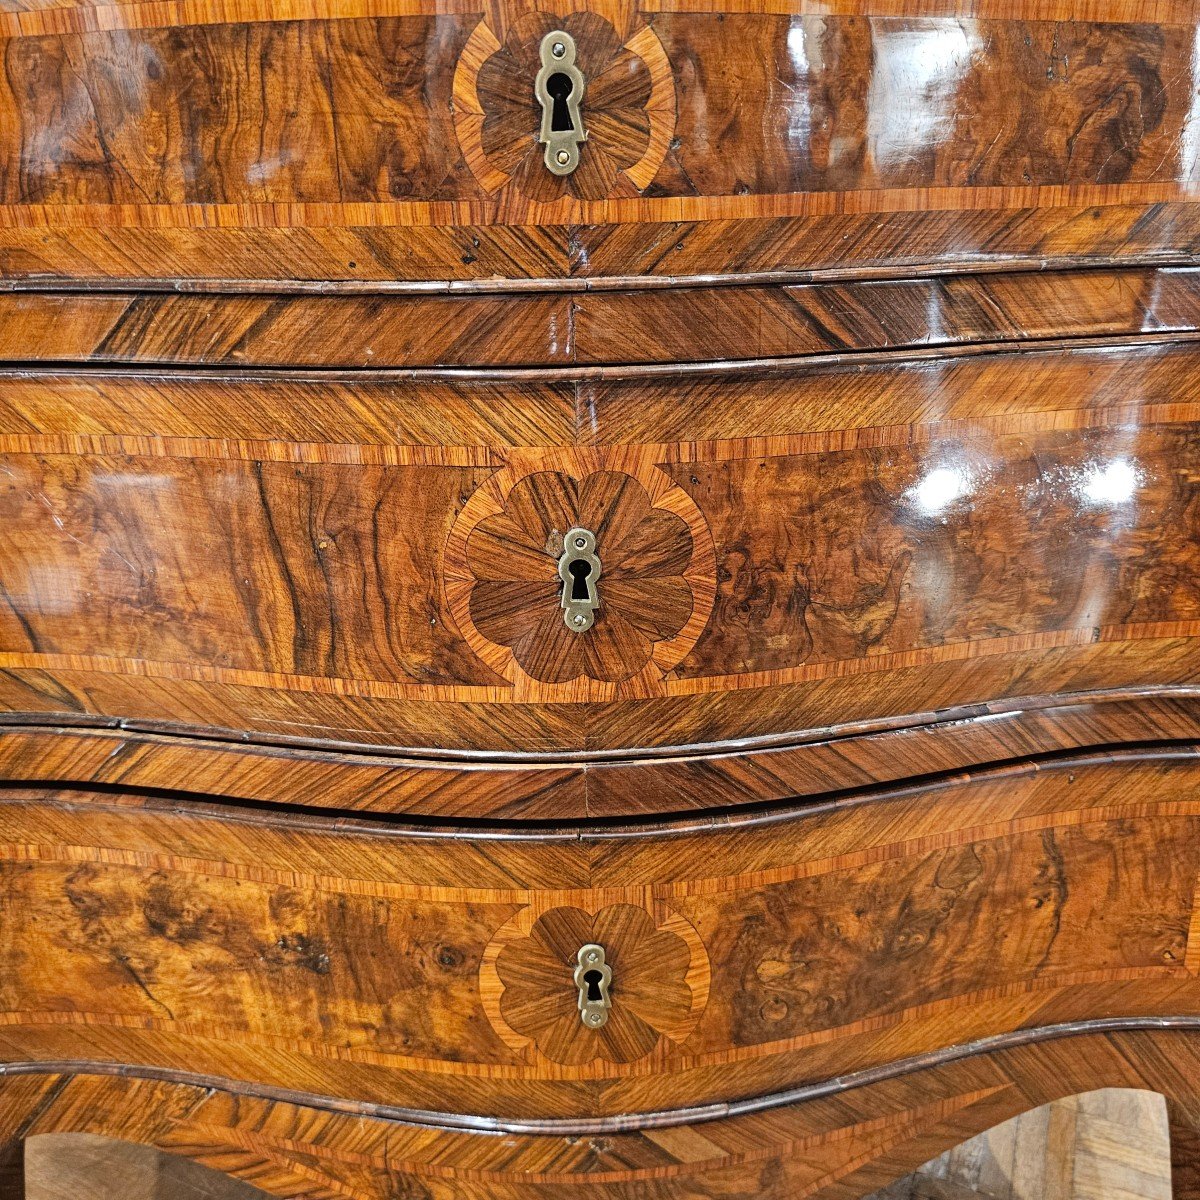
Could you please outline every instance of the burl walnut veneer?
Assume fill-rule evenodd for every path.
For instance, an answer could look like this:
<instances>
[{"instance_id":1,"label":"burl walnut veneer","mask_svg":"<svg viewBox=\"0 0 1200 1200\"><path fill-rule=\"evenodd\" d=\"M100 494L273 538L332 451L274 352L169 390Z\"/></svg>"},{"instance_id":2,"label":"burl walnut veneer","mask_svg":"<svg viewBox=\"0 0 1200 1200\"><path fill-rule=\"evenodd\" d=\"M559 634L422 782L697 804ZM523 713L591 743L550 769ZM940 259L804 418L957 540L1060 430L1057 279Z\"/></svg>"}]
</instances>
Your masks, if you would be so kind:
<instances>
[{"instance_id":1,"label":"burl walnut veneer","mask_svg":"<svg viewBox=\"0 0 1200 1200\"><path fill-rule=\"evenodd\" d=\"M1169 1097L1177 1200L1200 1200L1200 13L1193 0L566 0L556 8L456 0L0 0L0 1196L22 1195L22 1140L45 1132L95 1132L187 1155L287 1200L851 1200L1026 1107L1100 1086L1146 1086Z\"/></svg>"}]
</instances>

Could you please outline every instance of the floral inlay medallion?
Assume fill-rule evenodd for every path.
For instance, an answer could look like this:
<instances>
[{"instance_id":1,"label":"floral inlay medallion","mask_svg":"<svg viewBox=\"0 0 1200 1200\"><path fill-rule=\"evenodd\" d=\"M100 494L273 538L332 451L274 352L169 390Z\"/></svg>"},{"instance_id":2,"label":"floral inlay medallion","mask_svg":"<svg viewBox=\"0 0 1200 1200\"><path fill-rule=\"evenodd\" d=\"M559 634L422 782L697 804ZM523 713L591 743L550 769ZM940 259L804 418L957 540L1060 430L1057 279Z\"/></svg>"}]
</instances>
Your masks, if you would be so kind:
<instances>
[{"instance_id":1,"label":"floral inlay medallion","mask_svg":"<svg viewBox=\"0 0 1200 1200\"><path fill-rule=\"evenodd\" d=\"M640 195L661 167L674 132L676 113L674 82L664 48L651 27L630 13L619 14L614 5L612 12L576 11L561 15L537 10L506 19L502 13L494 26L483 20L473 32L461 56L454 80L455 123L460 145L470 169L489 194L508 184L533 201L552 203L566 197L581 200ZM540 111L534 92L542 39L555 29L569 33L577 45L577 64L586 77L585 120L587 135L577 168L567 177L556 176L545 168L543 148L539 143Z\"/></svg>"},{"instance_id":2,"label":"floral inlay medallion","mask_svg":"<svg viewBox=\"0 0 1200 1200\"><path fill-rule=\"evenodd\" d=\"M588 682L602 687L639 679L649 691L687 652L706 623L715 592L714 549L703 520L686 494L656 470L636 475L602 468L594 470L505 470L473 495L454 530L446 555L447 591L461 629L487 663L508 679L527 678L552 687ZM559 568L567 531L581 528L592 532L602 569L597 585L599 603L587 632L573 632L563 618L564 583Z\"/></svg>"},{"instance_id":3,"label":"floral inlay medallion","mask_svg":"<svg viewBox=\"0 0 1200 1200\"><path fill-rule=\"evenodd\" d=\"M577 907L552 908L535 919L527 936L505 942L494 962L500 985L499 1016L510 1031L531 1042L548 1059L566 1065L580 1065L599 1059L614 1063L633 1062L653 1052L663 1038L684 1036L697 1021L705 998L693 978L697 947L669 925L660 926L644 907L616 903L592 915ZM573 975L581 945L602 945L611 974L611 1007L603 1027L591 1028L581 1021L578 994Z\"/></svg>"}]
</instances>

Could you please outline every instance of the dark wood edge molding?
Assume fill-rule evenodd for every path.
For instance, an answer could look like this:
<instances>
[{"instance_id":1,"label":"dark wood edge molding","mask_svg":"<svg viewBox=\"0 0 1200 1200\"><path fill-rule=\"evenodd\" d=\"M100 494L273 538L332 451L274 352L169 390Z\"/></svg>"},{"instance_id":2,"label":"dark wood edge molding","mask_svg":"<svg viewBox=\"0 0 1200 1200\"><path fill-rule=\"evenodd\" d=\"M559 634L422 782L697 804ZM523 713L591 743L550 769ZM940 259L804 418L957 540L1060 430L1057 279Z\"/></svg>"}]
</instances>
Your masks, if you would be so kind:
<instances>
[{"instance_id":1,"label":"dark wood edge molding","mask_svg":"<svg viewBox=\"0 0 1200 1200\"><path fill-rule=\"evenodd\" d=\"M928 797L952 787L1061 772L1072 773L1096 767L1124 764L1195 762L1200 758L1200 740L1107 747L1086 752L1053 753L858 788L758 807L715 808L684 814L648 814L643 818L622 817L528 822L451 817L438 819L420 815L316 807L312 805L265 802L192 791L115 783L99 785L89 780L4 778L0 783L0 801L10 792L33 791L40 795L24 803L55 805L66 808L103 807L105 799L113 795L146 798L149 806L162 805L200 817L214 817L226 823L322 833L343 832L357 836L455 842L468 838L476 841L586 844L670 838L786 825L849 809L915 797Z\"/></svg>"},{"instance_id":2,"label":"dark wood edge molding","mask_svg":"<svg viewBox=\"0 0 1200 1200\"><path fill-rule=\"evenodd\" d=\"M957 1062L1008 1050L1072 1037L1170 1031L1200 1034L1200 1016L1102 1018L1022 1029L948 1047L825 1080L757 1097L671 1110L621 1114L595 1118L513 1119L405 1108L339 1098L167 1068L84 1060L23 1061L0 1064L0 1076L61 1075L112 1076L186 1085L316 1110L450 1131L516 1136L577 1137L618 1134L693 1125L748 1116L826 1098Z\"/></svg>"},{"instance_id":3,"label":"dark wood edge molding","mask_svg":"<svg viewBox=\"0 0 1200 1200\"><path fill-rule=\"evenodd\" d=\"M819 742L844 741L880 733L929 732L945 727L1030 711L1086 709L1096 706L1155 701L1200 702L1200 685L1150 685L1146 686L1010 697L937 710L744 738L639 748L580 750L566 752L477 750L396 746L385 747L356 742L258 733L218 728L70 713L0 712L0 733L24 731L45 733L79 730L113 731L191 746L207 744L214 748L241 747L294 753L296 757L322 758L330 756L398 766L413 764L453 769L472 764L482 767L529 766L566 769L591 764L646 765L680 759L705 760L769 750L786 750Z\"/></svg>"},{"instance_id":4,"label":"dark wood edge molding","mask_svg":"<svg viewBox=\"0 0 1200 1200\"><path fill-rule=\"evenodd\" d=\"M944 353L989 345L1028 348L1055 342L1083 345L1090 339L1183 339L1200 333L1200 268L1141 266L1036 271L1025 269L823 282L676 279L672 288L643 287L634 279L622 290L591 288L475 293L458 288L413 293L345 289L236 291L156 288L24 288L0 282L0 361L40 368L142 370L318 373L323 380L357 378L360 371L372 379L450 377L522 380L552 378L561 381L707 374L724 364L816 363L883 354L892 363L904 352ZM731 322L728 307L734 302L745 312Z\"/></svg>"},{"instance_id":5,"label":"dark wood edge molding","mask_svg":"<svg viewBox=\"0 0 1200 1200\"><path fill-rule=\"evenodd\" d=\"M1089 350L1137 352L1200 342L1200 329L1157 334L1045 338L1006 342L991 341L947 346L918 346L906 349L850 351L758 359L541 367L435 367L374 369L256 368L205 367L190 364L183 368L160 362L114 365L68 360L49 362L14 360L0 361L0 377L27 378L56 377L68 374L92 378L161 378L166 367L172 381L221 380L241 384L279 381L322 383L419 383L423 382L472 383L592 383L665 378L682 380L700 377L755 377L839 368L851 364L857 367L928 361L938 362L987 356Z\"/></svg>"},{"instance_id":6,"label":"dark wood edge molding","mask_svg":"<svg viewBox=\"0 0 1200 1200\"><path fill-rule=\"evenodd\" d=\"M1070 255L1034 258L1023 256L972 257L887 264L670 276L634 275L422 280L356 280L123 277L85 278L47 275L0 277L0 292L43 292L105 294L175 293L226 295L398 296L411 295L515 295L535 293L581 293L599 291L641 291L867 281L901 281L932 277L1019 272L1080 271L1125 268L1183 268L1200 266L1200 256L1185 252L1146 253L1137 257Z\"/></svg>"}]
</instances>

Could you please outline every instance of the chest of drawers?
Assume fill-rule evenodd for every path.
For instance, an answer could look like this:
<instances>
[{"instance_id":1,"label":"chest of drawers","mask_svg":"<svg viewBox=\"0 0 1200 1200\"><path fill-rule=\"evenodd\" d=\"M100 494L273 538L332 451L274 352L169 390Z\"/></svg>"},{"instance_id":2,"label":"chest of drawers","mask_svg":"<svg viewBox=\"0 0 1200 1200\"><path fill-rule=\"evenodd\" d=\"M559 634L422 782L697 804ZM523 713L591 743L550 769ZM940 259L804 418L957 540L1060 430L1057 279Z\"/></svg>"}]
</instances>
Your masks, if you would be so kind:
<instances>
[{"instance_id":1,"label":"chest of drawers","mask_svg":"<svg viewBox=\"0 0 1200 1200\"><path fill-rule=\"evenodd\" d=\"M100 1133L191 1156L284 1199L643 1200L860 1197L966 1137L1046 1100L1100 1086L1148 1087L1169 1097L1177 1198L1200 1198L1200 835L1200 112L1196 12L1184 2L580 0L553 10L412 0L9 1L0 8L0 1194L20 1197L24 1140L56 1131Z\"/></svg>"}]
</instances>

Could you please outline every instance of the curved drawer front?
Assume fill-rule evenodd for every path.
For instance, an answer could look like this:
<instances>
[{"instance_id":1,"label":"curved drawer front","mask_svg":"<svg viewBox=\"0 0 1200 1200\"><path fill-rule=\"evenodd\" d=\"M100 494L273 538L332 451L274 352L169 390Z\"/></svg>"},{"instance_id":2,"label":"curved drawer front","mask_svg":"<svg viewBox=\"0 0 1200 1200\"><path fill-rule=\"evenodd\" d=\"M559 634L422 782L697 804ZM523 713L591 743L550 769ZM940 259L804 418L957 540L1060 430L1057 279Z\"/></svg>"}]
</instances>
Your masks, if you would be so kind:
<instances>
[{"instance_id":1,"label":"curved drawer front","mask_svg":"<svg viewBox=\"0 0 1200 1200\"><path fill-rule=\"evenodd\" d=\"M1199 592L1195 349L1147 345L698 376L686 382L640 374L609 380L233 377L9 372L0 379L0 581L0 697L9 712L247 731L252 740L300 739L407 748L466 767L468 751L507 761L486 786L436 766L385 796L262 795L265 799L533 816L595 815L797 794L903 776L894 752L868 739L855 771L835 752L788 745L831 727L843 734L924 723L923 711L1023 710L1010 725L941 729L947 747L976 738L975 749L924 751L930 739L910 729L908 775L1065 746L1148 736L1135 722L1089 716L1091 732L1066 732L1037 696L1072 692L1124 704L1132 687L1185 707L1196 675ZM594 533L598 568L593 626L577 633L563 620L562 539L575 526ZM663 759L664 748L765 738L760 779L739 778L740 760ZM654 771L599 762L588 809L571 758L657 754ZM1161 736L1180 736L1188 727L1179 707L1157 716Z\"/></svg>"},{"instance_id":2,"label":"curved drawer front","mask_svg":"<svg viewBox=\"0 0 1200 1200\"><path fill-rule=\"evenodd\" d=\"M195 0L167 18L151 3L77 3L0 14L6 69L0 103L0 245L6 275L18 277L420 281L675 276L972 260L1129 258L1148 252L1185 260L1199 231L1189 191L1195 172L1192 10L1182 3L1147 7L1129 2L1092 6L1098 20L1077 21L1078 6L1041 0L979 5L969 20L954 3L924 4L921 17L888 15L871 3L844 3L833 16L786 5L621 4L599 0L536 11L505 1L474 12L399 12L392 0L323 1L269 13L252 1ZM558 26L573 37L585 82L581 118L587 133L577 171L561 177L545 169L535 88L541 38Z\"/></svg>"},{"instance_id":3,"label":"curved drawer front","mask_svg":"<svg viewBox=\"0 0 1200 1200\"><path fill-rule=\"evenodd\" d=\"M786 1090L885 1065L897 1075L967 1052L980 1037L1020 1042L1066 1024L1200 1015L1193 928L1200 811L1200 760L1192 749L1074 759L1055 767L999 770L839 807L705 827L564 834L424 833L232 810L219 813L80 792L15 792L0 802L0 841L6 918L0 930L1 1049L5 1061L122 1062L133 1068L234 1079L254 1092L272 1088L380 1104L409 1121L468 1126L475 1114L520 1122L559 1117L562 1134L581 1121L667 1111L660 1124L689 1124L697 1107L719 1102L784 1104ZM594 1029L581 1020L581 1001L601 1000L575 970L585 947L598 946L608 968L606 1020Z\"/></svg>"}]
</instances>

